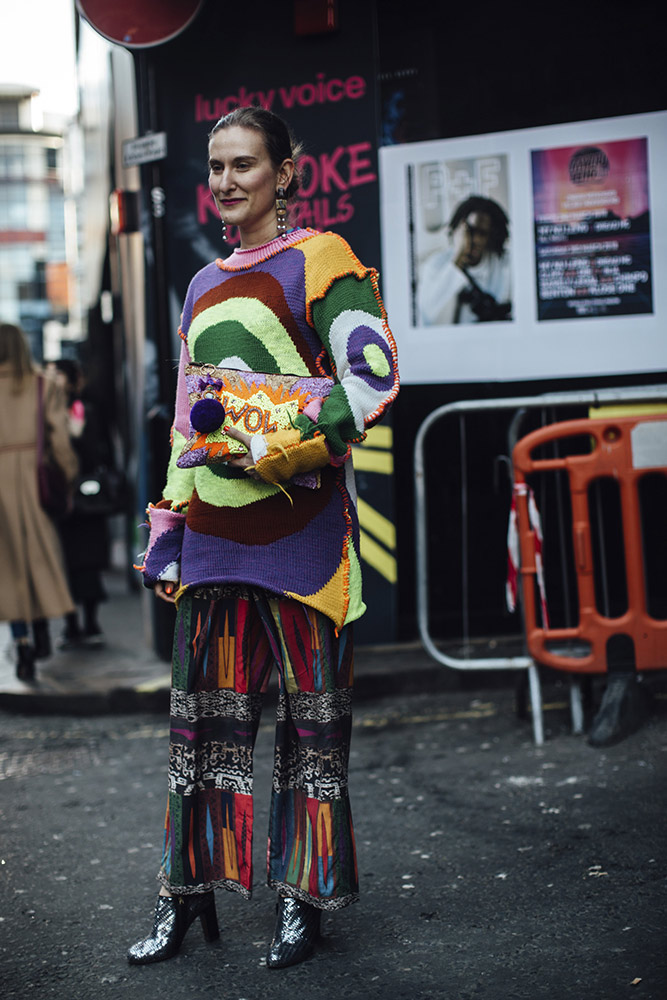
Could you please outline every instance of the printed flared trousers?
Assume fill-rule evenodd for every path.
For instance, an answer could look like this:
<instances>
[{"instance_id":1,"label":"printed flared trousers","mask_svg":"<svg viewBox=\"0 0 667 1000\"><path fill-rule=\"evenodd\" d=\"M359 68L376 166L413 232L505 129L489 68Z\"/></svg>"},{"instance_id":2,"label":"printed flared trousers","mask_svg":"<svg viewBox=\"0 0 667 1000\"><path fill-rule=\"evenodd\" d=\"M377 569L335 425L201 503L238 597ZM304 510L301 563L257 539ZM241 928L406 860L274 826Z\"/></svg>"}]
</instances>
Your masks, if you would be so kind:
<instances>
[{"instance_id":1,"label":"printed flared trousers","mask_svg":"<svg viewBox=\"0 0 667 1000\"><path fill-rule=\"evenodd\" d=\"M357 866L347 782L350 735L353 662L351 626L337 634L332 620L295 600L276 598L257 590L218 588L183 596L179 603L174 636L168 800L163 861L158 878L174 894L188 894L223 886L249 897L252 889L252 762L263 697L274 664L280 673L267 861L269 886L324 909L335 909L353 902L358 896Z\"/></svg>"}]
</instances>

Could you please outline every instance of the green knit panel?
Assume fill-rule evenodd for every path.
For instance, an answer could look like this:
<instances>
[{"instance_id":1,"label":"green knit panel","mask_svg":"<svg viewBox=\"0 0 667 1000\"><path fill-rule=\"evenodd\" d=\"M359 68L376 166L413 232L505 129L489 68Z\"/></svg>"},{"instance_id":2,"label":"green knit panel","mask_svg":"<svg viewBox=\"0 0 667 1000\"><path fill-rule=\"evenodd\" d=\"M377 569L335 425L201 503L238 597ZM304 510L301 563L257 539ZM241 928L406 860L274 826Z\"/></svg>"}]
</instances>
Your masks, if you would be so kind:
<instances>
[{"instance_id":1,"label":"green knit panel","mask_svg":"<svg viewBox=\"0 0 667 1000\"><path fill-rule=\"evenodd\" d=\"M177 466L176 462L186 443L186 438L174 428L172 447L168 467L166 484L163 493L164 498L171 500L173 504L178 504L189 502L194 488L195 472L194 468L182 469Z\"/></svg>"},{"instance_id":2,"label":"green knit panel","mask_svg":"<svg viewBox=\"0 0 667 1000\"><path fill-rule=\"evenodd\" d=\"M202 363L213 357L219 360L224 356L236 356L242 358L251 371L270 373L280 373L280 367L277 360L264 346L259 339L248 332L241 322L226 321L209 328L197 338L193 351L193 362Z\"/></svg>"},{"instance_id":3,"label":"green knit panel","mask_svg":"<svg viewBox=\"0 0 667 1000\"><path fill-rule=\"evenodd\" d=\"M312 309L313 321L316 331L329 351L330 345L328 334L332 322L341 312L351 309L366 311L375 317L381 317L382 313L374 291L370 275L361 280L353 276L345 276L335 281L324 298L315 302Z\"/></svg>"},{"instance_id":4,"label":"green knit panel","mask_svg":"<svg viewBox=\"0 0 667 1000\"><path fill-rule=\"evenodd\" d=\"M340 368L347 363L347 357L336 357L337 344L332 344L330 334L332 322L345 312L351 310L355 312L354 325L364 322L357 314L363 311L376 320L383 316L369 276L361 280L353 276L346 276L336 280L324 298L315 302L312 310L313 322L316 330L334 363ZM334 453L338 455L345 454L349 441L359 441L365 436L362 428L357 427L344 387L337 384L323 404L316 426L325 436ZM306 418L301 417L296 419L299 430L307 437L309 426L312 434L312 426Z\"/></svg>"},{"instance_id":5,"label":"green knit panel","mask_svg":"<svg viewBox=\"0 0 667 1000\"><path fill-rule=\"evenodd\" d=\"M362 439L365 435L357 429L352 412L350 408L344 388L340 385L336 385L324 402L315 427L310 419L302 414L297 416L294 421L296 426L304 438L312 437L315 429L324 434L334 454L341 455L346 453L349 441L356 441Z\"/></svg>"}]
</instances>

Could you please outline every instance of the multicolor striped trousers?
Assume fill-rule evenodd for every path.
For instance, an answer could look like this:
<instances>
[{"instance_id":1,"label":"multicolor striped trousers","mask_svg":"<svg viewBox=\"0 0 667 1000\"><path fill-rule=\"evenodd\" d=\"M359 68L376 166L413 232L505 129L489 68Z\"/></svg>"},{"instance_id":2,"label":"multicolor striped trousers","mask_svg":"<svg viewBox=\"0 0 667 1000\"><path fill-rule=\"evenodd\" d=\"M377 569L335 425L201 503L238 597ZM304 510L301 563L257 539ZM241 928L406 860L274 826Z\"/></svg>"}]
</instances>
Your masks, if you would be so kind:
<instances>
[{"instance_id":1,"label":"multicolor striped trousers","mask_svg":"<svg viewBox=\"0 0 667 1000\"><path fill-rule=\"evenodd\" d=\"M274 664L280 673L267 861L269 886L323 909L335 909L353 902L359 894L353 829L347 788L353 670L351 626L337 632L328 617L294 600L275 598L261 591L227 587L196 591L195 596L184 595L179 602L174 639L168 800L163 861L158 878L174 894L195 893L222 886L250 897L252 886L252 760L264 693Z\"/></svg>"}]
</instances>

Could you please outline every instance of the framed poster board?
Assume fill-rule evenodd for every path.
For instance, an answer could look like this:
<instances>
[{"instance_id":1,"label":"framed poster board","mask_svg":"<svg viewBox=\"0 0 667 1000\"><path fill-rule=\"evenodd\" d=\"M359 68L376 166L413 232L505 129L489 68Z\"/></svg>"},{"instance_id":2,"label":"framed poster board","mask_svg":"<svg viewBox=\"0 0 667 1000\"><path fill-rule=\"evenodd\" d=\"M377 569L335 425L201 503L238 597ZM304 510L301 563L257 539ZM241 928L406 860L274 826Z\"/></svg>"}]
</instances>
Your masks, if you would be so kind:
<instances>
[{"instance_id":1,"label":"framed poster board","mask_svg":"<svg viewBox=\"0 0 667 1000\"><path fill-rule=\"evenodd\" d=\"M396 339L404 383L540 379L667 370L667 308L665 282L667 259L667 192L659 182L667 166L667 113L661 112L492 134L385 147L379 150L383 252L382 285Z\"/></svg>"}]
</instances>

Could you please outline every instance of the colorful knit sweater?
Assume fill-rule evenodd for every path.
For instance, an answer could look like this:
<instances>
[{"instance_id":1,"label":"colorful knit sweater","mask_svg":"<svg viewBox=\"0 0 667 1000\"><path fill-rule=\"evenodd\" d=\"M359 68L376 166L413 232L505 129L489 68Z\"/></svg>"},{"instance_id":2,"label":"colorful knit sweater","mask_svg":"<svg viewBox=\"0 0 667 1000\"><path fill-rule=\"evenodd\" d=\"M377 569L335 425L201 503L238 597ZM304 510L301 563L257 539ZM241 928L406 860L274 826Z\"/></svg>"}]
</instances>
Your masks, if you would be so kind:
<instances>
[{"instance_id":1,"label":"colorful knit sweater","mask_svg":"<svg viewBox=\"0 0 667 1000\"><path fill-rule=\"evenodd\" d=\"M259 587L277 595L292 597L326 614L339 627L363 615L356 494L349 443L363 440L366 429L382 416L398 392L396 349L378 289L377 272L362 265L342 237L298 228L258 249L240 250L201 269L192 280L185 302L180 333L182 339L171 458L162 502L148 509L151 531L142 569L147 586L159 580L179 580L181 590L210 584L236 583ZM191 362L256 372L332 377L335 384L316 414L300 414L278 448L279 433L265 435L269 453L255 464L262 482L226 465L180 468L176 464L191 431L185 368ZM320 468L320 488L312 489L289 482L294 473Z\"/></svg>"}]
</instances>

